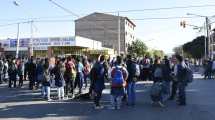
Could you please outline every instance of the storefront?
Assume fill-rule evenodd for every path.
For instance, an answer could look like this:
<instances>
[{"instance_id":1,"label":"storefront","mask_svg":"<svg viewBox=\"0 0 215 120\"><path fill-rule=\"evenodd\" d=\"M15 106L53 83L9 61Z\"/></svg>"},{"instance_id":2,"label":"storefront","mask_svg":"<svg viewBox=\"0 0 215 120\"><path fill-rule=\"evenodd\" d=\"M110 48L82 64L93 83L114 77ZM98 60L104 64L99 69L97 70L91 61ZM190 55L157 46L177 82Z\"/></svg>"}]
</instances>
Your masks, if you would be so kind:
<instances>
[{"instance_id":1,"label":"storefront","mask_svg":"<svg viewBox=\"0 0 215 120\"><path fill-rule=\"evenodd\" d=\"M73 37L60 37L40 38L34 38L33 41L33 48L34 52L33 52L35 57L49 57L58 56L75 55L102 54L106 54L105 50L103 51L102 52L102 48L103 50L101 42L77 36ZM5 54L15 56L17 43L16 39L6 39L8 40L0 41L5 45L4 50L5 48ZM22 38L24 39L20 39L19 56L21 57L25 56L24 57L28 56L28 51L29 43L30 39L28 38ZM94 53L91 51L90 50L94 49ZM95 52L98 51L100 52Z\"/></svg>"}]
</instances>

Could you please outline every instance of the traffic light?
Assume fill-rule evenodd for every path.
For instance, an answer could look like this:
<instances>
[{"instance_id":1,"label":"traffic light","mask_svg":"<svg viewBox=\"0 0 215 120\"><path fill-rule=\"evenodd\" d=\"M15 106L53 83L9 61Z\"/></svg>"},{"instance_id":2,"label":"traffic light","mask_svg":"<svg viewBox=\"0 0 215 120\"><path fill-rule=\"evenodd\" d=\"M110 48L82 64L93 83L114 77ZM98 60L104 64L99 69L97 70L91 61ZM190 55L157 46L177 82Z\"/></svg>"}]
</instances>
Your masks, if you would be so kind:
<instances>
[{"instance_id":1,"label":"traffic light","mask_svg":"<svg viewBox=\"0 0 215 120\"><path fill-rule=\"evenodd\" d=\"M184 29L186 26L186 21L181 21L180 23L180 27L181 25Z\"/></svg>"}]
</instances>

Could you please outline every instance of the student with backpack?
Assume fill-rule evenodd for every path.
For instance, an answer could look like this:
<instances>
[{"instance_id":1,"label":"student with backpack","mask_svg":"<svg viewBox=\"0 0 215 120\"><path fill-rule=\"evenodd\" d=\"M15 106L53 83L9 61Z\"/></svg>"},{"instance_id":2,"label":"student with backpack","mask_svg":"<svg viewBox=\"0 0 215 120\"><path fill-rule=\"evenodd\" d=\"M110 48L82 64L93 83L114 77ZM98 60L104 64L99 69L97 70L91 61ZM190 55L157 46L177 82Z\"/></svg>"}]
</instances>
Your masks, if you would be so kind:
<instances>
[{"instance_id":1,"label":"student with backpack","mask_svg":"<svg viewBox=\"0 0 215 120\"><path fill-rule=\"evenodd\" d=\"M50 90L51 92L50 88L51 84L50 83L50 75L48 67L45 67L44 65L44 71L42 81L42 97L47 100L50 101L51 100L50 95Z\"/></svg>"},{"instance_id":2,"label":"student with backpack","mask_svg":"<svg viewBox=\"0 0 215 120\"><path fill-rule=\"evenodd\" d=\"M134 106L135 104L136 99L136 95L135 90L136 82L140 74L140 70L139 66L134 59L133 60L131 55L128 55L127 58L128 59L126 63L127 66L128 76L126 89L127 91L127 104L130 106Z\"/></svg>"},{"instance_id":3,"label":"student with backpack","mask_svg":"<svg viewBox=\"0 0 215 120\"><path fill-rule=\"evenodd\" d=\"M58 98L59 100L63 100L64 98L64 90L65 82L63 77L64 75L64 70L62 61L59 60L59 58L56 59L56 64L52 71L53 73L51 74L54 74L55 84L55 85L57 88L58 94Z\"/></svg>"},{"instance_id":4,"label":"student with backpack","mask_svg":"<svg viewBox=\"0 0 215 120\"><path fill-rule=\"evenodd\" d=\"M155 58L155 63L154 63L152 72L153 74L153 80L154 82L152 86L150 91L150 95L152 100L152 103L157 103L162 107L164 107L162 95L163 95L163 78L164 76L163 71L163 67L159 58L157 58L156 60Z\"/></svg>"},{"instance_id":5,"label":"student with backpack","mask_svg":"<svg viewBox=\"0 0 215 120\"><path fill-rule=\"evenodd\" d=\"M192 73L191 71L185 63L182 56L178 55L176 55L177 62L176 77L176 78L178 82L178 105L183 106L187 105L186 104L186 94L185 90L187 85L191 80L192 82Z\"/></svg>"},{"instance_id":6,"label":"student with backpack","mask_svg":"<svg viewBox=\"0 0 215 120\"><path fill-rule=\"evenodd\" d=\"M99 61L95 63L92 69L91 74L91 90L93 91L94 95L94 99L95 109L100 109L104 108L100 103L100 101L102 94L103 89L105 89L105 73L106 75L105 70L106 72L105 68L106 70L105 63L105 56L103 55L101 55L98 60Z\"/></svg>"},{"instance_id":7,"label":"student with backpack","mask_svg":"<svg viewBox=\"0 0 215 120\"><path fill-rule=\"evenodd\" d=\"M65 72L64 77L66 85L65 86L65 94L68 98L68 94L71 93L72 95L72 99L74 96L74 83L76 76L75 64L71 57L68 57L66 62L65 65Z\"/></svg>"},{"instance_id":8,"label":"student with backpack","mask_svg":"<svg viewBox=\"0 0 215 120\"><path fill-rule=\"evenodd\" d=\"M122 66L122 58L121 56L117 56L116 65L112 68L111 75L111 103L112 109L120 109L122 98L125 93L125 89L126 81L128 77L128 73L125 67Z\"/></svg>"}]
</instances>

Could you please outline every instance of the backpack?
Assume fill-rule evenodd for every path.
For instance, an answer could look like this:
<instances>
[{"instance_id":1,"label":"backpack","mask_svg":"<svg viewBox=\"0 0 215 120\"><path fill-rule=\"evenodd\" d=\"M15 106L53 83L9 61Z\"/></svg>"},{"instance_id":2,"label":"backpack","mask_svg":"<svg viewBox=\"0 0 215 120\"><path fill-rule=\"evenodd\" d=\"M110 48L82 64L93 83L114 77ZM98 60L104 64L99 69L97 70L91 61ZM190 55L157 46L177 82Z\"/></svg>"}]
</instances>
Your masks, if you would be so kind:
<instances>
[{"instance_id":1,"label":"backpack","mask_svg":"<svg viewBox=\"0 0 215 120\"><path fill-rule=\"evenodd\" d=\"M94 70L95 68L93 76L95 80L102 79L104 76L104 72L105 72L104 68L104 64L100 64L99 62L95 64L95 66Z\"/></svg>"},{"instance_id":2,"label":"backpack","mask_svg":"<svg viewBox=\"0 0 215 120\"><path fill-rule=\"evenodd\" d=\"M191 69L187 67L183 70L185 70L184 74L185 72L185 80L187 83L191 83L193 80L193 73Z\"/></svg>"},{"instance_id":3,"label":"backpack","mask_svg":"<svg viewBox=\"0 0 215 120\"><path fill-rule=\"evenodd\" d=\"M112 86L115 87L119 87L123 86L124 82L123 74L122 69L122 68L116 67L113 75L112 82Z\"/></svg>"},{"instance_id":4,"label":"backpack","mask_svg":"<svg viewBox=\"0 0 215 120\"><path fill-rule=\"evenodd\" d=\"M152 100L155 101L155 98L159 99L161 95L162 89L162 83L160 82L155 82L152 86L150 90L150 95Z\"/></svg>"},{"instance_id":5,"label":"backpack","mask_svg":"<svg viewBox=\"0 0 215 120\"><path fill-rule=\"evenodd\" d=\"M157 78L163 77L162 72L162 71L161 67L156 67L155 71L154 72L154 77Z\"/></svg>"}]
</instances>

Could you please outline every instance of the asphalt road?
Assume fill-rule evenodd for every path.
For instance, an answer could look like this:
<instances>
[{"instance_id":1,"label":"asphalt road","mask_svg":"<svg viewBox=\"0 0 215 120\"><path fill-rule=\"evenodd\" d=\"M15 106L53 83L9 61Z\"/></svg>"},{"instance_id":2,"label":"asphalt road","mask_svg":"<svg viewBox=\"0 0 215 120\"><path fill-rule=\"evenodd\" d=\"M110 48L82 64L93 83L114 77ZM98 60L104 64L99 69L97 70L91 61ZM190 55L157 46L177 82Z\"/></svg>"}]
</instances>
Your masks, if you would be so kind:
<instances>
[{"instance_id":1,"label":"asphalt road","mask_svg":"<svg viewBox=\"0 0 215 120\"><path fill-rule=\"evenodd\" d=\"M177 106L175 101L166 101L166 107L162 108L155 105L151 105L149 94L150 83L145 83L139 82L137 88L137 105L134 107L128 107L124 105L121 110L108 110L109 102L109 89L105 89L102 101L103 105L105 105L105 108L101 110L93 110L93 102L89 101L80 101L74 100L56 101L48 102L41 99L39 91L32 91L28 90L26 85L24 88L16 88L10 89L4 84L0 86L0 119L5 120L15 120L36 119L41 120L45 119L56 120L116 120L215 120L215 93L214 95L215 87L215 80L203 80L199 75L195 75L196 77L193 83L190 84L187 89L187 106ZM55 90L51 93L55 94Z\"/></svg>"}]
</instances>

